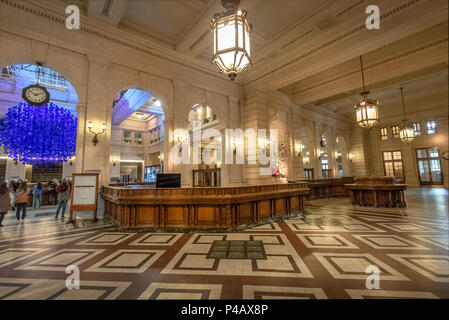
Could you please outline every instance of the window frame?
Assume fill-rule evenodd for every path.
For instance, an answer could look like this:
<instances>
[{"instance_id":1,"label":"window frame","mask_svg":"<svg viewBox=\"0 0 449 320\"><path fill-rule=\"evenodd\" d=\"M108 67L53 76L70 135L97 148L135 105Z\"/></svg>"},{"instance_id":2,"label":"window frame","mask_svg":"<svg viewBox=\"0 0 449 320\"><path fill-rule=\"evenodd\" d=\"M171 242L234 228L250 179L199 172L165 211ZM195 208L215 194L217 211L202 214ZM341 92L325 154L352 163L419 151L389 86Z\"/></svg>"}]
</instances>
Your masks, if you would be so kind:
<instances>
[{"instance_id":1,"label":"window frame","mask_svg":"<svg viewBox=\"0 0 449 320\"><path fill-rule=\"evenodd\" d=\"M397 162L401 162L402 173L402 177L398 177L396 178L401 178L400 182L403 183L405 183L405 172L403 160L403 155L401 150L384 150L386 151L382 151L381 155L382 159L384 172L384 176L388 177L387 176L386 171L386 163L392 163L393 173L394 174L394 170L395 168L394 163ZM392 155L396 152L399 152L401 155L401 159L394 159L394 155ZM383 155L386 153L390 153L391 155L391 160L385 160L385 156ZM393 177L397 177L394 175L393 175Z\"/></svg>"},{"instance_id":2,"label":"window frame","mask_svg":"<svg viewBox=\"0 0 449 320\"><path fill-rule=\"evenodd\" d=\"M382 127L384 128L380 128L380 133L381 141L385 141L388 140L388 127ZM385 132L382 131L385 130Z\"/></svg>"},{"instance_id":3,"label":"window frame","mask_svg":"<svg viewBox=\"0 0 449 320\"><path fill-rule=\"evenodd\" d=\"M400 136L399 131L400 133L400 129L399 125L393 125L395 126L391 126L392 133L392 137L395 138L399 138Z\"/></svg>"},{"instance_id":4,"label":"window frame","mask_svg":"<svg viewBox=\"0 0 449 320\"><path fill-rule=\"evenodd\" d=\"M432 135L437 133L437 122L434 120L429 120L427 121L426 122L426 127L427 133L428 135ZM431 129L429 129L429 124L432 124ZM429 132L432 130L434 132Z\"/></svg>"}]
</instances>

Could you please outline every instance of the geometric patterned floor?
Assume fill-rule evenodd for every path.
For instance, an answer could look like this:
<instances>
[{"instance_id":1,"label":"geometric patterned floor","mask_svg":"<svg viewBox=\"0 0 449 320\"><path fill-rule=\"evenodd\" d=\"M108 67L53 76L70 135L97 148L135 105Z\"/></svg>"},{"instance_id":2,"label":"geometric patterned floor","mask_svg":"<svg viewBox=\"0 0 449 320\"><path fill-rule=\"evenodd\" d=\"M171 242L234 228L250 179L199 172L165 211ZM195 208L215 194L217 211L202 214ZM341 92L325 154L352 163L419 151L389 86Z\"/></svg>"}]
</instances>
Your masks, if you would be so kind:
<instances>
[{"instance_id":1,"label":"geometric patterned floor","mask_svg":"<svg viewBox=\"0 0 449 320\"><path fill-rule=\"evenodd\" d=\"M304 218L291 219L230 233L120 233L103 220L96 223L79 222L75 225L67 225L50 217L39 217L17 224L15 219L6 219L6 226L0 230L0 299L278 299L449 298L449 243L448 194L446 189L413 189L406 192L407 209L393 209L351 206L347 198L334 198L310 201L306 206L308 213ZM67 290L65 267L74 264L80 268L80 290ZM380 271L380 290L367 290L365 284L367 276L365 269L370 265L376 265Z\"/></svg>"}]
</instances>

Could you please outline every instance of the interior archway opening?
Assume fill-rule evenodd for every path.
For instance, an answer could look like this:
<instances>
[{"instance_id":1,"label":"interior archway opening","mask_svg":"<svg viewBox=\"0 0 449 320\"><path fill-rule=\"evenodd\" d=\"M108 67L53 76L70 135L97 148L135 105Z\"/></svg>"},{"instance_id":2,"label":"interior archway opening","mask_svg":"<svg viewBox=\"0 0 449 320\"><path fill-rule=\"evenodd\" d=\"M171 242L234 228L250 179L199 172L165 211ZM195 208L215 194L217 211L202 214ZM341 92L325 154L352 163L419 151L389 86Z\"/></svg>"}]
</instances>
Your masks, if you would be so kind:
<instances>
[{"instance_id":1,"label":"interior archway opening","mask_svg":"<svg viewBox=\"0 0 449 320\"><path fill-rule=\"evenodd\" d=\"M114 98L112 104L111 129L110 164L110 183L115 184L147 184L151 185L155 183L157 174L165 172L164 162L166 162L166 158L164 154L165 147L164 130L164 124L165 114L161 100L148 90L132 87L119 91Z\"/></svg>"}]
</instances>

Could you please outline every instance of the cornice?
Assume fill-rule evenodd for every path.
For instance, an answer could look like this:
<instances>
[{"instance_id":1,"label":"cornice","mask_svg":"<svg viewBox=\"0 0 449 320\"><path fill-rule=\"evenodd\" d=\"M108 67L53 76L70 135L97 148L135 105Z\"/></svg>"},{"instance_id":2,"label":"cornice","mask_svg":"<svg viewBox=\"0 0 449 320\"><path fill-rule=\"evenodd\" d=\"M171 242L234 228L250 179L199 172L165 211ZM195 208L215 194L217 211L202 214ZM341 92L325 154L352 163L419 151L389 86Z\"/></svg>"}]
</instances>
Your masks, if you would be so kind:
<instances>
[{"instance_id":1,"label":"cornice","mask_svg":"<svg viewBox=\"0 0 449 320\"><path fill-rule=\"evenodd\" d=\"M212 76L218 80L226 82L230 85L239 85L239 80L231 83L217 72L216 68L210 64L177 52L164 46L162 46L150 40L126 31L104 25L99 23L93 18L81 15L81 21L80 32L109 41L115 44L135 50L141 53L152 56L173 64L181 65L207 75ZM56 10L62 7L50 4L44 1L36 3L27 3L22 0L0 0L0 5L6 5L40 17L49 21L65 26L65 16Z\"/></svg>"},{"instance_id":2,"label":"cornice","mask_svg":"<svg viewBox=\"0 0 449 320\"><path fill-rule=\"evenodd\" d=\"M269 62L259 64L253 68L251 72L245 79L244 86L252 86L256 85L273 89L281 88L287 86L286 82L290 81L287 73L277 81L279 72L284 72L291 73L291 69L299 63L308 58L322 54L325 50L330 49L336 45L341 44L350 39L356 37L360 38L362 32L366 31L364 21L357 16L332 30L310 41L303 43L295 49L291 50ZM401 3L389 1L389 8L383 9L380 20L391 25L393 20L406 13L403 12L415 8L419 5L426 3L432 4L434 3L423 0L408 0ZM412 20L407 22L402 16L403 34L411 31L409 24L414 22ZM437 12L434 5L429 14L439 14L438 19L443 15L441 13L444 8ZM389 35L392 41L396 41L394 35ZM379 36L373 33L373 37L379 40ZM415 9L412 16L418 14ZM307 77L308 73L303 73L302 76ZM297 81L292 79L290 84ZM400 25L395 29L400 30ZM331 39L329 35L335 35ZM433 20L427 22L431 24Z\"/></svg>"},{"instance_id":3,"label":"cornice","mask_svg":"<svg viewBox=\"0 0 449 320\"><path fill-rule=\"evenodd\" d=\"M447 36L430 42L411 49L405 50L401 52L378 60L368 65L364 65L365 72L370 70L399 60L416 54L423 53L426 51L439 47L443 46L447 46L448 40ZM299 90L294 90L294 88L292 92L293 100L296 100L300 98L302 93L324 86L335 82L351 76L360 74L360 70L358 68L343 74L334 77L307 87L303 87Z\"/></svg>"}]
</instances>

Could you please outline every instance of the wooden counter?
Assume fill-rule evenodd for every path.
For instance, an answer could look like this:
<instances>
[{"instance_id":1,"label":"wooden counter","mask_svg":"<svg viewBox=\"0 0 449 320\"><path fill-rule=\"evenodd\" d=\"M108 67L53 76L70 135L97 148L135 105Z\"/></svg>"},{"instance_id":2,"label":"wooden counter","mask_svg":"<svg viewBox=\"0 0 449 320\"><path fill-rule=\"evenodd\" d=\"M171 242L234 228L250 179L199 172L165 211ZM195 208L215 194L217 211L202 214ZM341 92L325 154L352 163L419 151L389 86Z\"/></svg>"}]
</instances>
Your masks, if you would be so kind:
<instances>
[{"instance_id":1,"label":"wooden counter","mask_svg":"<svg viewBox=\"0 0 449 320\"><path fill-rule=\"evenodd\" d=\"M291 183L287 184L218 188L184 188L162 189L147 188L143 189L131 189L120 187L105 187L101 195L105 201L105 214L118 226L123 229L146 228L163 228L167 227L182 228L214 228L218 229L235 228L243 225L259 223L269 219L285 216L296 215L304 211L304 196L310 192L304 183Z\"/></svg>"},{"instance_id":2,"label":"wooden counter","mask_svg":"<svg viewBox=\"0 0 449 320\"><path fill-rule=\"evenodd\" d=\"M328 197L344 196L348 196L349 193L346 184L353 183L355 179L352 177L345 177L337 179L327 179L305 180L301 180L296 182L305 183L310 190L310 194L306 198L310 200Z\"/></svg>"},{"instance_id":3,"label":"wooden counter","mask_svg":"<svg viewBox=\"0 0 449 320\"><path fill-rule=\"evenodd\" d=\"M350 202L354 205L372 206L379 207L406 207L404 192L407 186L406 184L393 184L393 177L381 177L379 178L356 178L354 184L345 184L349 191Z\"/></svg>"}]
</instances>

